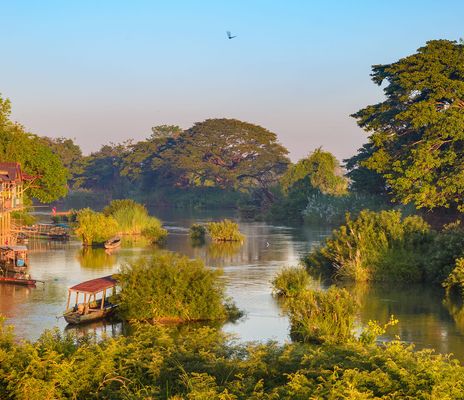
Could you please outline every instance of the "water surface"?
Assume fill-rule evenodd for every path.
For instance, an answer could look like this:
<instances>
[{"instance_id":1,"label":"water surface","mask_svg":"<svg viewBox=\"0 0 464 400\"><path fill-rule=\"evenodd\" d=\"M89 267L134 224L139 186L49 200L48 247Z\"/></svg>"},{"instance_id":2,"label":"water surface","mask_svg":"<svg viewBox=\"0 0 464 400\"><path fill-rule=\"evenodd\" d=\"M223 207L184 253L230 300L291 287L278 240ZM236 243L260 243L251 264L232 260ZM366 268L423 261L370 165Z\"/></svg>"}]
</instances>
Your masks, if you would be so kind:
<instances>
[{"instance_id":1,"label":"water surface","mask_svg":"<svg viewBox=\"0 0 464 400\"><path fill-rule=\"evenodd\" d=\"M228 295L232 297L238 306L246 312L246 317L235 323L226 324L223 329L238 336L243 340L275 340L282 342L289 340L288 319L284 316L272 295L270 282L275 274L284 266L297 264L301 256L322 242L332 229L326 225L300 228L273 225L261 222L240 222L240 228L247 238L243 246L207 244L199 247L193 246L188 235L188 229L193 222L205 222L227 216L225 212L209 213L154 210L154 214L162 219L169 232L166 249L203 259L210 268L223 268ZM0 284L0 314L6 315L8 322L14 325L17 335L29 339L36 339L44 329L57 327L62 331L66 326L65 320L55 318L61 314L65 306L68 287L83 281L116 272L122 263L152 254L157 249L140 242L129 244L109 254L102 249L83 250L79 241L73 240L67 243L39 241L29 243L30 253L31 273L35 279L47 281L45 285L31 288ZM416 343L418 348L432 347L443 353L452 352L464 360L464 312L453 304L443 304L443 291L439 288L417 285L353 285L348 288L361 305L359 323L364 324L371 319L386 322L392 314L401 321L399 325L383 339L388 340L398 335L405 341ZM95 323L82 330L118 334L123 330L120 323Z\"/></svg>"}]
</instances>

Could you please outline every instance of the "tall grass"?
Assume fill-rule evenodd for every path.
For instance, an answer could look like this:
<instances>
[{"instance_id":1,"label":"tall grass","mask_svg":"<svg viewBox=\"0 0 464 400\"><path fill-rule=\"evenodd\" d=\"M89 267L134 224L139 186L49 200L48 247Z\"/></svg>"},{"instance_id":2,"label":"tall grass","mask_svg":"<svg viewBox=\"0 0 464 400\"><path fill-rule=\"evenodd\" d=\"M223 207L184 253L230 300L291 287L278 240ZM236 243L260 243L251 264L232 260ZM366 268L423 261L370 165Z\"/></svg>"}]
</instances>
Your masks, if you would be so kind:
<instances>
[{"instance_id":1,"label":"tall grass","mask_svg":"<svg viewBox=\"0 0 464 400\"><path fill-rule=\"evenodd\" d=\"M119 228L119 233L123 235L144 235L153 242L158 242L164 239L167 235L167 231L162 226L161 222L157 219L149 215L147 209L142 205L130 199L125 199L121 200L113 200L109 205L104 208L103 213L108 216L112 216L117 221Z\"/></svg>"},{"instance_id":2,"label":"tall grass","mask_svg":"<svg viewBox=\"0 0 464 400\"><path fill-rule=\"evenodd\" d=\"M245 237L239 230L238 224L228 219L223 220L218 222L212 222L207 224L208 233L213 241L218 242L224 242L228 241L237 242L244 242Z\"/></svg>"},{"instance_id":3,"label":"tall grass","mask_svg":"<svg viewBox=\"0 0 464 400\"><path fill-rule=\"evenodd\" d=\"M317 290L307 290L302 292L288 304L292 338L309 343L329 343L333 344L338 343L344 343L354 339L353 335L355 318L355 312L357 309L357 304L346 289L342 289L332 286L327 291Z\"/></svg>"},{"instance_id":4,"label":"tall grass","mask_svg":"<svg viewBox=\"0 0 464 400\"><path fill-rule=\"evenodd\" d=\"M121 288L121 310L124 317L130 320L169 321L219 320L228 318L224 283L221 279L222 270L208 270L201 260L192 260L187 257L172 253L156 253L152 258L139 260L123 266L119 277Z\"/></svg>"},{"instance_id":5,"label":"tall grass","mask_svg":"<svg viewBox=\"0 0 464 400\"><path fill-rule=\"evenodd\" d=\"M117 221L111 216L107 216L102 213L98 213L88 208L79 211L77 217L77 226L75 232L78 236L80 236L84 245L89 246L101 244L116 234L119 228Z\"/></svg>"},{"instance_id":6,"label":"tall grass","mask_svg":"<svg viewBox=\"0 0 464 400\"><path fill-rule=\"evenodd\" d=\"M409 216L404 219L399 211L387 211L375 212L363 210L355 220L347 215L345 224L333 232L323 245L305 257L303 261L310 271L329 275L335 278L357 281L422 281L424 276L424 254L431 240L430 226L419 216Z\"/></svg>"},{"instance_id":7,"label":"tall grass","mask_svg":"<svg viewBox=\"0 0 464 400\"><path fill-rule=\"evenodd\" d=\"M272 281L273 289L274 293L279 296L288 297L293 297L298 295L306 289L311 281L311 279L308 273L304 267L286 267L281 270L275 277Z\"/></svg>"}]
</instances>

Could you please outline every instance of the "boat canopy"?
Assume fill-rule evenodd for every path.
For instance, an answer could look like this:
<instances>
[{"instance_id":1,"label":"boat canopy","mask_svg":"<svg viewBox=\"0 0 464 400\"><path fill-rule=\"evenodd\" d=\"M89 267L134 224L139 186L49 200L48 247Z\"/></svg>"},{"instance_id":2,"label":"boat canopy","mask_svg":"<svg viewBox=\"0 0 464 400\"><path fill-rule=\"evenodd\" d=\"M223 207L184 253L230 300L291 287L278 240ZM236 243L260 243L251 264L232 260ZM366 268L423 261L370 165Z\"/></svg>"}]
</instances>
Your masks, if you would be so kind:
<instances>
[{"instance_id":1,"label":"boat canopy","mask_svg":"<svg viewBox=\"0 0 464 400\"><path fill-rule=\"evenodd\" d=\"M99 278L83 282L76 285L68 289L72 291L84 293L94 293L99 292L112 287L116 286L117 280L112 277L112 275L108 276Z\"/></svg>"}]
</instances>

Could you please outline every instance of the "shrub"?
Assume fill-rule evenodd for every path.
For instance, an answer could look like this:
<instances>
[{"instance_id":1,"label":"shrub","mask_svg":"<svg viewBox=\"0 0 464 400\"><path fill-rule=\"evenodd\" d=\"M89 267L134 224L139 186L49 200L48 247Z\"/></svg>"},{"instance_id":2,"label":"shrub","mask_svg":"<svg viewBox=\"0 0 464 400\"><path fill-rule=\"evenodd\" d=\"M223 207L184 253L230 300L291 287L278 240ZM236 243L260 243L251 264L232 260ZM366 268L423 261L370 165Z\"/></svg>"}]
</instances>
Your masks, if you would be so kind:
<instances>
[{"instance_id":1,"label":"shrub","mask_svg":"<svg viewBox=\"0 0 464 400\"><path fill-rule=\"evenodd\" d=\"M104 214L93 211L89 208L78 211L76 234L81 237L83 244L89 246L103 243L104 242L113 236L118 232L118 222L111 216L105 216Z\"/></svg>"},{"instance_id":2,"label":"shrub","mask_svg":"<svg viewBox=\"0 0 464 400\"><path fill-rule=\"evenodd\" d=\"M11 213L11 217L14 223L20 225L25 225L30 226L36 223L36 218L33 214L32 216L28 211L15 211Z\"/></svg>"},{"instance_id":3,"label":"shrub","mask_svg":"<svg viewBox=\"0 0 464 400\"><path fill-rule=\"evenodd\" d=\"M225 292L224 283L220 278L222 270L210 270L205 267L202 261L189 259L188 257L168 252L155 254L151 259L141 259L137 261L123 266L119 279L121 287L121 312L124 317L131 320L147 320L160 321L167 320L182 321L227 319L227 314L225 304Z\"/></svg>"},{"instance_id":4,"label":"shrub","mask_svg":"<svg viewBox=\"0 0 464 400\"><path fill-rule=\"evenodd\" d=\"M282 269L272 281L273 289L274 293L280 296L289 297L293 297L299 294L306 289L311 280L309 275L304 267L288 267Z\"/></svg>"},{"instance_id":5,"label":"shrub","mask_svg":"<svg viewBox=\"0 0 464 400\"><path fill-rule=\"evenodd\" d=\"M190 228L190 238L193 240L198 240L200 241L205 239L206 231L206 229L204 225L198 224L193 224Z\"/></svg>"},{"instance_id":6,"label":"shrub","mask_svg":"<svg viewBox=\"0 0 464 400\"><path fill-rule=\"evenodd\" d=\"M334 231L324 244L304 258L305 265L312 271L330 275L332 277L357 281L366 281L370 280L383 281L396 281L400 280L421 281L424 275L424 255L432 238L429 225L421 218L417 216L410 216L403 219L399 211L387 211L375 212L363 210L354 221L348 213L345 225Z\"/></svg>"},{"instance_id":7,"label":"shrub","mask_svg":"<svg viewBox=\"0 0 464 400\"><path fill-rule=\"evenodd\" d=\"M148 398L164 400L171 399L415 399L461 399L464 388L464 367L450 356L436 355L430 350L414 351L413 347L396 341L382 345L351 343L318 346L304 343L289 343L281 345L274 343L253 343L239 344L231 342L229 337L219 330L205 327L190 330L181 334L165 327L142 324L133 327L131 336L105 337L98 341L89 336L81 338L71 335L64 336L58 330L45 332L40 339L32 343L19 340L0 322L0 391L2 398L31 399L112 399L116 400Z\"/></svg>"},{"instance_id":8,"label":"shrub","mask_svg":"<svg viewBox=\"0 0 464 400\"><path fill-rule=\"evenodd\" d=\"M354 315L357 308L357 304L346 289L342 289L332 286L327 291L317 290L307 290L303 292L289 303L289 313L291 328L291 334L294 339L309 343L343 343L354 339L353 333L354 327Z\"/></svg>"},{"instance_id":9,"label":"shrub","mask_svg":"<svg viewBox=\"0 0 464 400\"><path fill-rule=\"evenodd\" d=\"M167 235L167 231L162 226L161 222L157 218L149 216L147 209L142 205L130 199L123 199L121 200L113 200L109 205L104 208L103 212L105 215L114 217L118 223L119 227L119 233L125 235L143 235L153 243L161 242Z\"/></svg>"},{"instance_id":10,"label":"shrub","mask_svg":"<svg viewBox=\"0 0 464 400\"><path fill-rule=\"evenodd\" d=\"M218 242L230 241L243 242L244 238L244 235L240 233L239 229L238 224L228 219L223 220L218 222L212 222L207 224L207 228L210 235L213 241Z\"/></svg>"},{"instance_id":11,"label":"shrub","mask_svg":"<svg viewBox=\"0 0 464 400\"><path fill-rule=\"evenodd\" d=\"M460 258L456 260L456 266L449 275L447 279L441 284L445 287L447 295L454 291L458 293L464 297L464 258Z\"/></svg>"}]
</instances>

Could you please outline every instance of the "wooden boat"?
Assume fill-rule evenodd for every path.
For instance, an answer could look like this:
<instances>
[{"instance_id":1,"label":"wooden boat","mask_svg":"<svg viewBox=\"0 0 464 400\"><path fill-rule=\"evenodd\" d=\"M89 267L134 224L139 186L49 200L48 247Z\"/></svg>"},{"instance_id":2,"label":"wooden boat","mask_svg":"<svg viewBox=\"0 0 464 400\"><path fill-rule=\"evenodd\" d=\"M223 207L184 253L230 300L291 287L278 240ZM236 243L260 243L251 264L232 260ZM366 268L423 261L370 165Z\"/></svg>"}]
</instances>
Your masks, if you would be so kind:
<instances>
[{"instance_id":1,"label":"wooden boat","mask_svg":"<svg viewBox=\"0 0 464 400\"><path fill-rule=\"evenodd\" d=\"M29 264L28 259L28 250L26 246L22 245L18 245L14 246L0 246L0 269L4 271L4 272L23 273L25 272Z\"/></svg>"},{"instance_id":2,"label":"wooden boat","mask_svg":"<svg viewBox=\"0 0 464 400\"><path fill-rule=\"evenodd\" d=\"M54 240L68 240L70 237L70 228L62 225L63 224L50 224L41 223L28 227L23 227L24 233L30 237L44 238Z\"/></svg>"},{"instance_id":3,"label":"wooden boat","mask_svg":"<svg viewBox=\"0 0 464 400\"><path fill-rule=\"evenodd\" d=\"M69 287L66 309L63 315L66 321L70 324L80 324L102 319L112 314L118 306L110 301L110 295L114 296L116 288L117 282L112 276L108 276L83 282L70 288ZM71 307L71 297L75 292L75 298L74 305ZM80 294L83 294L83 301L79 303Z\"/></svg>"},{"instance_id":4,"label":"wooden boat","mask_svg":"<svg viewBox=\"0 0 464 400\"><path fill-rule=\"evenodd\" d=\"M0 274L0 283L4 283L20 285L27 286L35 286L37 282L37 280L32 279L29 274L19 273L8 273L4 274Z\"/></svg>"},{"instance_id":5,"label":"wooden boat","mask_svg":"<svg viewBox=\"0 0 464 400\"><path fill-rule=\"evenodd\" d=\"M120 246L121 244L121 238L119 237L113 237L105 242L104 244L104 248L107 249L113 249Z\"/></svg>"}]
</instances>

